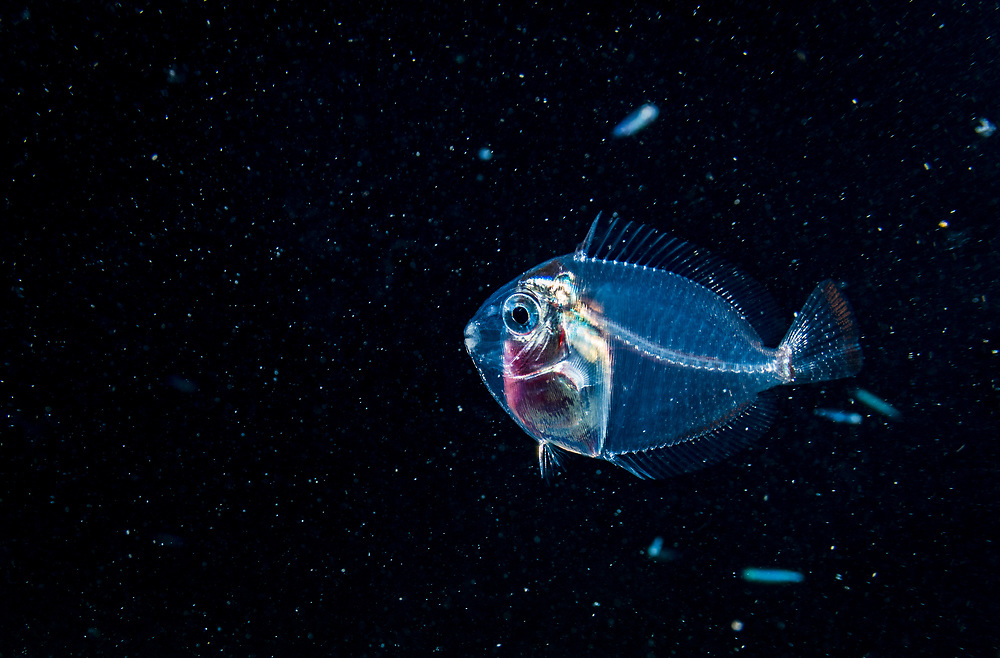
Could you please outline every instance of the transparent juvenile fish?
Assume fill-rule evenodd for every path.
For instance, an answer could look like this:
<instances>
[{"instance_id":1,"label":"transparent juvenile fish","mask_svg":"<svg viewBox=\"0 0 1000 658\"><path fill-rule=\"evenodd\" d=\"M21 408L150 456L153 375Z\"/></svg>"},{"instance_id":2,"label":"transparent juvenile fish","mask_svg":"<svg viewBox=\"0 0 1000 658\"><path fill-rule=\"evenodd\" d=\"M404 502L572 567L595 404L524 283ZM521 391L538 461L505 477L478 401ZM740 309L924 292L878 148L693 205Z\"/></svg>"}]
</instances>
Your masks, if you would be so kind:
<instances>
[{"instance_id":1,"label":"transparent juvenile fish","mask_svg":"<svg viewBox=\"0 0 1000 658\"><path fill-rule=\"evenodd\" d=\"M558 465L560 450L605 459L643 478L660 478L692 470L722 459L764 433L774 415L774 404L765 391L777 386L821 381L856 375L862 362L858 328L848 302L831 281L823 281L814 290L781 341L780 316L766 292L736 268L694 246L639 225L600 220L600 215L575 253L550 259L507 284L490 296L465 328L465 345L488 389L512 418L537 442L541 474Z\"/></svg>"}]
</instances>

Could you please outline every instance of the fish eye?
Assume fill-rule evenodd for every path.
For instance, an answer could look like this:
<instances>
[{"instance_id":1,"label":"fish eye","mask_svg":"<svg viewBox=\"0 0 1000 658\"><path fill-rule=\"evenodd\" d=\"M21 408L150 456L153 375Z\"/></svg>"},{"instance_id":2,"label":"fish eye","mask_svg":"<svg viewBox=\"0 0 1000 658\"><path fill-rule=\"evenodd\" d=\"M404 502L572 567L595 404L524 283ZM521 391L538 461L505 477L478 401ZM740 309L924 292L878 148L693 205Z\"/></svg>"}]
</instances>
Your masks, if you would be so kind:
<instances>
[{"instance_id":1,"label":"fish eye","mask_svg":"<svg viewBox=\"0 0 1000 658\"><path fill-rule=\"evenodd\" d=\"M533 296L522 293L515 293L508 297L502 307L502 317L506 328L513 333L520 335L528 334L538 325L540 313L539 304Z\"/></svg>"}]
</instances>

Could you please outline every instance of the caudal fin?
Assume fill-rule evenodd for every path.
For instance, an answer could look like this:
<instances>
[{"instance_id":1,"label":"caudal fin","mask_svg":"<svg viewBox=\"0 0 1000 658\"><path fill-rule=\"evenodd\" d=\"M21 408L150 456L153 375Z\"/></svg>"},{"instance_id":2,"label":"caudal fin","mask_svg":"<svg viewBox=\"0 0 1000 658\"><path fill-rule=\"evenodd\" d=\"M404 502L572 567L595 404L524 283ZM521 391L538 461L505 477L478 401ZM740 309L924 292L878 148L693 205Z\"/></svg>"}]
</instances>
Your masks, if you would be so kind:
<instances>
[{"instance_id":1,"label":"caudal fin","mask_svg":"<svg viewBox=\"0 0 1000 658\"><path fill-rule=\"evenodd\" d=\"M836 379L855 375L860 370L863 358L859 342L859 329L852 310L847 300L832 281L827 280L818 284L799 313L779 347L781 351L790 350L790 379L785 383L796 384Z\"/></svg>"}]
</instances>

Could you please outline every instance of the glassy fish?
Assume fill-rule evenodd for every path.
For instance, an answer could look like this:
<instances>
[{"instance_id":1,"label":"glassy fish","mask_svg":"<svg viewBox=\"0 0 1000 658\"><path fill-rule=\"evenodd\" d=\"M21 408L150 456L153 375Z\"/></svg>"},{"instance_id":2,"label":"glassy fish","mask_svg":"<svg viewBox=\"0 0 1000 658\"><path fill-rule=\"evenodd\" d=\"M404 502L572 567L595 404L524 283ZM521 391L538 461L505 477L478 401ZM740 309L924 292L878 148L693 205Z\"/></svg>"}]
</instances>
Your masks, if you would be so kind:
<instances>
[{"instance_id":1,"label":"glassy fish","mask_svg":"<svg viewBox=\"0 0 1000 658\"><path fill-rule=\"evenodd\" d=\"M642 478L661 478L696 469L722 459L763 434L774 417L774 404L766 391L776 386L807 383L852 376L860 370L862 359L857 324L848 302L831 280L818 284L781 340L780 316L767 292L738 269L692 245L637 224L602 221L599 215L575 253L550 259L507 284L489 297L465 328L465 344L485 384L502 407L538 444L538 460L542 474L559 465L560 450L607 460Z\"/></svg>"}]
</instances>

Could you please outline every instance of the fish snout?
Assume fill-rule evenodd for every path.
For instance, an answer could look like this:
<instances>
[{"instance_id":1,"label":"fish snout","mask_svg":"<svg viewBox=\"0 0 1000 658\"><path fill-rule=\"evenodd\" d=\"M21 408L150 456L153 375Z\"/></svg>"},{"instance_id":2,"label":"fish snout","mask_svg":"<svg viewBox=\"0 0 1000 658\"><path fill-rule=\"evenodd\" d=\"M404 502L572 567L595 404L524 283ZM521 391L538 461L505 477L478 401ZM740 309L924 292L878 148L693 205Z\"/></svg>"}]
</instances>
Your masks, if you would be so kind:
<instances>
[{"instance_id":1,"label":"fish snout","mask_svg":"<svg viewBox=\"0 0 1000 658\"><path fill-rule=\"evenodd\" d=\"M464 334L465 338L465 346L470 355L474 353L481 340L481 336L478 323L474 320L466 325Z\"/></svg>"}]
</instances>

